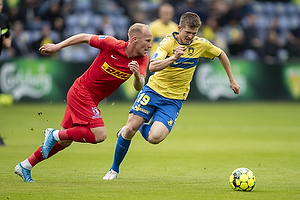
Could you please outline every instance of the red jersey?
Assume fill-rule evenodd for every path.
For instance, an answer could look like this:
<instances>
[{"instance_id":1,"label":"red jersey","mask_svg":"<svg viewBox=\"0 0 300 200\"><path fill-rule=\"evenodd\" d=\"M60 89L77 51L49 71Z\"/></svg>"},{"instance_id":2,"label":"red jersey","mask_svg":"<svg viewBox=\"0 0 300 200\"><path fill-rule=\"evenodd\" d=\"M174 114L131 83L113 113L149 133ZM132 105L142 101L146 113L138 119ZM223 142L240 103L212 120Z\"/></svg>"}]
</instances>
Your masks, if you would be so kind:
<instances>
[{"instance_id":1,"label":"red jersey","mask_svg":"<svg viewBox=\"0 0 300 200\"><path fill-rule=\"evenodd\" d=\"M146 70L148 66L148 54L144 57L128 58L124 48L128 45L128 41L118 40L111 36L100 35L100 36L95 35L91 38L90 42L90 46L95 47L100 49L99 53L89 68L85 71L83 75L76 79L73 86L80 90L84 89L85 90L89 91L95 103L98 104L102 100L107 97L117 89L124 82L132 75L132 73L127 65L133 60L139 63L140 70L140 74L146 77Z\"/></svg>"}]
</instances>

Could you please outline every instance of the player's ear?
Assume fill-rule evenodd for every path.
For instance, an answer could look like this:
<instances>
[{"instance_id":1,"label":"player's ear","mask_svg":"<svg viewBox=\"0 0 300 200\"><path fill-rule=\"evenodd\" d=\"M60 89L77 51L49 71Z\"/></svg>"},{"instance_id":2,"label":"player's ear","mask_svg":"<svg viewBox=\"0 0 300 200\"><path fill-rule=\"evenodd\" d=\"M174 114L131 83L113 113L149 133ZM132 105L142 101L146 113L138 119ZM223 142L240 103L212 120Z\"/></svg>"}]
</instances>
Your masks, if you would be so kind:
<instances>
[{"instance_id":1,"label":"player's ear","mask_svg":"<svg viewBox=\"0 0 300 200\"><path fill-rule=\"evenodd\" d=\"M137 42L137 36L133 36L133 41L136 42Z\"/></svg>"},{"instance_id":2,"label":"player's ear","mask_svg":"<svg viewBox=\"0 0 300 200\"><path fill-rule=\"evenodd\" d=\"M137 40L137 37L134 35L130 37L129 40L129 41L133 43L134 42Z\"/></svg>"}]
</instances>

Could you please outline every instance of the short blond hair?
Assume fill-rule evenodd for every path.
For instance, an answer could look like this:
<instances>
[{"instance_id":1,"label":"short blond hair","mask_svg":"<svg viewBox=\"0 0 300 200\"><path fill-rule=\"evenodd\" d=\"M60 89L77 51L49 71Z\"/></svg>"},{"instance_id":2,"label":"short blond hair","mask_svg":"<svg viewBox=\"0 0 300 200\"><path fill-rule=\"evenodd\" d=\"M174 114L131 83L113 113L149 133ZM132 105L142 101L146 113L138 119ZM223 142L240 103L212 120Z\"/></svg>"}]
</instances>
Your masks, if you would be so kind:
<instances>
[{"instance_id":1,"label":"short blond hair","mask_svg":"<svg viewBox=\"0 0 300 200\"><path fill-rule=\"evenodd\" d=\"M192 28L198 28L200 27L202 23L200 17L195 13L191 12L187 12L183 14L182 15L180 19L179 25L182 27L190 26L188 27Z\"/></svg>"},{"instance_id":2,"label":"short blond hair","mask_svg":"<svg viewBox=\"0 0 300 200\"><path fill-rule=\"evenodd\" d=\"M135 35L142 34L144 33L144 29L149 26L146 25L141 23L136 23L132 25L131 25L128 31L128 37L130 38Z\"/></svg>"}]
</instances>

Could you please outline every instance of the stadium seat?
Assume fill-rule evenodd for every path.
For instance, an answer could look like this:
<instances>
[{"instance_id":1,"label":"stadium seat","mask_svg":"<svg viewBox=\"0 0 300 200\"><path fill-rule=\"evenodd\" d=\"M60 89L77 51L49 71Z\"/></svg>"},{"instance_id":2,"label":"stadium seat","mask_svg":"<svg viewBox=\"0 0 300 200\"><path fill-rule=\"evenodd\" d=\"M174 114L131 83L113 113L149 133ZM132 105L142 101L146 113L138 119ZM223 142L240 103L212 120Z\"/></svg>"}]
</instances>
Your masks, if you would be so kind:
<instances>
[{"instance_id":1,"label":"stadium seat","mask_svg":"<svg viewBox=\"0 0 300 200\"><path fill-rule=\"evenodd\" d=\"M279 16L287 14L285 12L284 3L280 2L278 2L274 3L274 4L276 12L276 16Z\"/></svg>"},{"instance_id":2,"label":"stadium seat","mask_svg":"<svg viewBox=\"0 0 300 200\"><path fill-rule=\"evenodd\" d=\"M66 16L65 19L66 26L67 28L75 26L77 26L78 20L79 20L79 16L76 14L70 14Z\"/></svg>"},{"instance_id":3,"label":"stadium seat","mask_svg":"<svg viewBox=\"0 0 300 200\"><path fill-rule=\"evenodd\" d=\"M286 30L289 29L290 19L288 16L284 15L278 18L279 20L279 26L282 30Z\"/></svg>"},{"instance_id":4,"label":"stadium seat","mask_svg":"<svg viewBox=\"0 0 300 200\"><path fill-rule=\"evenodd\" d=\"M292 3L285 3L284 9L287 16L288 15L298 15L298 17L300 13L299 12L299 7Z\"/></svg>"},{"instance_id":5,"label":"stadium seat","mask_svg":"<svg viewBox=\"0 0 300 200\"><path fill-rule=\"evenodd\" d=\"M263 13L263 4L261 2L255 1L252 6L252 9L255 14L257 14L262 15Z\"/></svg>"},{"instance_id":6,"label":"stadium seat","mask_svg":"<svg viewBox=\"0 0 300 200\"><path fill-rule=\"evenodd\" d=\"M93 10L93 6L91 1L83 0L75 0L74 5L74 12L76 13L80 13L91 12Z\"/></svg>"},{"instance_id":7,"label":"stadium seat","mask_svg":"<svg viewBox=\"0 0 300 200\"><path fill-rule=\"evenodd\" d=\"M275 4L272 2L264 2L263 5L263 13L268 16L271 17L276 15L276 13Z\"/></svg>"}]
</instances>

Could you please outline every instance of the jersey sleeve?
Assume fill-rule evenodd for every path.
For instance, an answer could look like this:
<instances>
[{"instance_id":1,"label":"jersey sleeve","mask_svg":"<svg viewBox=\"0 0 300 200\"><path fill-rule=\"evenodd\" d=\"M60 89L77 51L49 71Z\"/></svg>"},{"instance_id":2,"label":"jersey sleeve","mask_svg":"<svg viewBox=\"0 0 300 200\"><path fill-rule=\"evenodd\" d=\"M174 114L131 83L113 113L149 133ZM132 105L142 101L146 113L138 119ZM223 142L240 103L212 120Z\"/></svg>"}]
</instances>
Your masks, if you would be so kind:
<instances>
[{"instance_id":1,"label":"jersey sleeve","mask_svg":"<svg viewBox=\"0 0 300 200\"><path fill-rule=\"evenodd\" d=\"M219 56L221 54L222 50L214 45L209 41L207 39L201 38L201 40L205 41L202 43L205 47L206 49L203 54L202 56L208 58L213 59L215 57Z\"/></svg>"},{"instance_id":2,"label":"jersey sleeve","mask_svg":"<svg viewBox=\"0 0 300 200\"><path fill-rule=\"evenodd\" d=\"M160 43L157 49L153 55L151 59L151 62L157 60L162 60L166 58L168 54L168 50L169 52L171 48L167 38L169 37L167 35Z\"/></svg>"},{"instance_id":3,"label":"jersey sleeve","mask_svg":"<svg viewBox=\"0 0 300 200\"><path fill-rule=\"evenodd\" d=\"M111 36L103 35L95 35L91 37L90 42L90 46L100 49L113 49L115 48L118 41L117 39Z\"/></svg>"}]
</instances>

